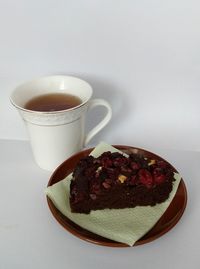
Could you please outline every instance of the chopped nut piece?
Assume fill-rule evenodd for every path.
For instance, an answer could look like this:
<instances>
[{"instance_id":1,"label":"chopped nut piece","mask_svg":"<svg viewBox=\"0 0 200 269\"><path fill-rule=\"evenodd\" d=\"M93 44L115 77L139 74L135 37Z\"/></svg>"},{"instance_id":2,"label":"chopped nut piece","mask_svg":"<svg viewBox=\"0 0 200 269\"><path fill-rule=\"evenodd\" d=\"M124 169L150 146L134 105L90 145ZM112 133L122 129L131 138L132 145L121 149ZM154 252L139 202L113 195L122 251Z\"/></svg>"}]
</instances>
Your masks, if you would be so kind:
<instances>
[{"instance_id":1,"label":"chopped nut piece","mask_svg":"<svg viewBox=\"0 0 200 269\"><path fill-rule=\"evenodd\" d=\"M101 171L102 170L102 166L99 166L96 171L97 172Z\"/></svg>"},{"instance_id":2,"label":"chopped nut piece","mask_svg":"<svg viewBox=\"0 0 200 269\"><path fill-rule=\"evenodd\" d=\"M150 166L156 163L156 161L155 160L151 160L148 164L148 166Z\"/></svg>"},{"instance_id":3,"label":"chopped nut piece","mask_svg":"<svg viewBox=\"0 0 200 269\"><path fill-rule=\"evenodd\" d=\"M125 183L123 182L128 178L124 175L120 174L118 177L118 179L121 183Z\"/></svg>"}]
</instances>

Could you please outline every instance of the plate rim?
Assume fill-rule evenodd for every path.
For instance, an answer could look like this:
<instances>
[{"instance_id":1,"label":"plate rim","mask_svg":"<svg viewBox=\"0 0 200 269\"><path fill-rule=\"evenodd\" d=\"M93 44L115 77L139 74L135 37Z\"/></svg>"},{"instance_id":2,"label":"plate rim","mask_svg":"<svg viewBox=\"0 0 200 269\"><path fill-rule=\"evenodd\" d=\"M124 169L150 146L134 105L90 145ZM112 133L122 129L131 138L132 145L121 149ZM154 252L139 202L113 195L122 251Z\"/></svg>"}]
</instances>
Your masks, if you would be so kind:
<instances>
[{"instance_id":1,"label":"plate rim","mask_svg":"<svg viewBox=\"0 0 200 269\"><path fill-rule=\"evenodd\" d=\"M131 247L124 243L114 241L95 234L83 228L75 223L60 212L55 206L51 200L47 195L46 197L48 206L53 216L62 227L69 232L75 236L85 241L98 245L110 247ZM162 230L158 233L148 238L143 239L149 232L153 230L156 225L164 215L172 204L177 194L177 192L174 197L170 204L164 213L155 225L141 238L135 242L134 246L142 245L153 241L157 239L162 236L169 231L178 223L182 216L185 210L187 203L188 198L186 185L182 177L181 178L177 191L181 188L183 189L184 199L180 212L175 215L174 218L166 228ZM87 155L95 148L93 147L87 148L74 154L59 165L52 174L48 182L47 187L48 187L54 184L53 180L55 176L61 168L67 164L71 160L73 160L77 156L81 154L86 154ZM122 145L111 145L115 147L120 150L128 150L132 149L133 150L142 151L153 156L163 160L170 164L174 171L178 173L178 171L167 161L165 159L154 153L145 149L132 146ZM81 230L88 231L91 235L98 236L101 240L91 238L84 235L79 231ZM57 181L58 182L64 179L70 172L62 178ZM75 230L72 226L78 227ZM66 223L63 219L67 220L67 225ZM70 222L73 225L69 225Z\"/></svg>"}]
</instances>

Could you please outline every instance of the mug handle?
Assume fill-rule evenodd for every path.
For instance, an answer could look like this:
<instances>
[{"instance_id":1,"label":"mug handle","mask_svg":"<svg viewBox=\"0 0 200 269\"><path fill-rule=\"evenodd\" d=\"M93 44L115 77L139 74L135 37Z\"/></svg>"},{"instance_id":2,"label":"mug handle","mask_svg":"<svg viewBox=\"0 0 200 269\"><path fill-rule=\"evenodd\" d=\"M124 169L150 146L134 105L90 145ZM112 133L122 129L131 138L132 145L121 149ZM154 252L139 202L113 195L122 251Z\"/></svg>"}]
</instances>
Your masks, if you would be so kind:
<instances>
[{"instance_id":1,"label":"mug handle","mask_svg":"<svg viewBox=\"0 0 200 269\"><path fill-rule=\"evenodd\" d=\"M106 108L107 109L107 113L105 117L86 135L84 143L84 146L86 146L91 139L101 130L107 125L110 120L112 116L112 111L111 107L108 102L103 99L93 99L89 101L88 107L88 111L89 111L98 106L102 106Z\"/></svg>"}]
</instances>

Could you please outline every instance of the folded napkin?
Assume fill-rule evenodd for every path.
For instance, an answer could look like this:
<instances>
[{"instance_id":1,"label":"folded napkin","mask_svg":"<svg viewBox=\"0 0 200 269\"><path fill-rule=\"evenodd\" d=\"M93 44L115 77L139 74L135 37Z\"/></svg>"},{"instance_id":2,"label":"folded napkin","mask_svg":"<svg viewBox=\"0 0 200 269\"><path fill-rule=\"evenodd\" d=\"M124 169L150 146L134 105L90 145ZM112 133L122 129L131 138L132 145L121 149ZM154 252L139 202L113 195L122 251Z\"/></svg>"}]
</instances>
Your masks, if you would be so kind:
<instances>
[{"instance_id":1,"label":"folded napkin","mask_svg":"<svg viewBox=\"0 0 200 269\"><path fill-rule=\"evenodd\" d=\"M175 180L173 184L173 189L170 194L169 198L164 202L160 204L153 206L138 206L134 208L120 209L108 209L92 211L88 214L72 213L70 207L69 201L70 185L71 175L59 182L49 187L45 190L46 195L50 198L58 210L64 215L75 223L84 228L94 233L104 237L115 241L124 243L131 246L150 230L156 223L160 218L166 210L171 202L177 190L181 178L179 174L175 173L174 176ZM107 150L113 152L120 151L113 147L104 143L100 143L91 153L94 157L97 157Z\"/></svg>"}]
</instances>

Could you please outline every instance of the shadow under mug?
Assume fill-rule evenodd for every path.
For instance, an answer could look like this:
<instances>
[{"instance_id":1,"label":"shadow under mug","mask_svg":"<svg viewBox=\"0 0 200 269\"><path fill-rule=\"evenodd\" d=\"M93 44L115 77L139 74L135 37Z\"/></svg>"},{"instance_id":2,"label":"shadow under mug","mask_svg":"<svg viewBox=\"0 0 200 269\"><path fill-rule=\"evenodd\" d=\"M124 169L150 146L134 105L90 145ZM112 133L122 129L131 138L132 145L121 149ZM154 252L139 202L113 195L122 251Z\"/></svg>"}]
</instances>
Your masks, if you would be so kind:
<instances>
[{"instance_id":1,"label":"shadow under mug","mask_svg":"<svg viewBox=\"0 0 200 269\"><path fill-rule=\"evenodd\" d=\"M27 128L34 157L37 164L42 168L46 170L52 171L67 158L73 154L79 151L103 128L107 125L111 118L112 114L111 108L108 102L102 99L91 99L93 91L91 86L85 81L75 77L69 76L47 76L28 82L16 88L11 95L10 99L12 104L16 107L24 121ZM51 93L65 93L77 96L82 100L81 104L75 107L65 110L45 112L29 110L25 108L25 104L31 99L37 96ZM86 135L85 132L85 120L88 111L97 106L102 106L106 108L107 112L104 118Z\"/></svg>"}]
</instances>

